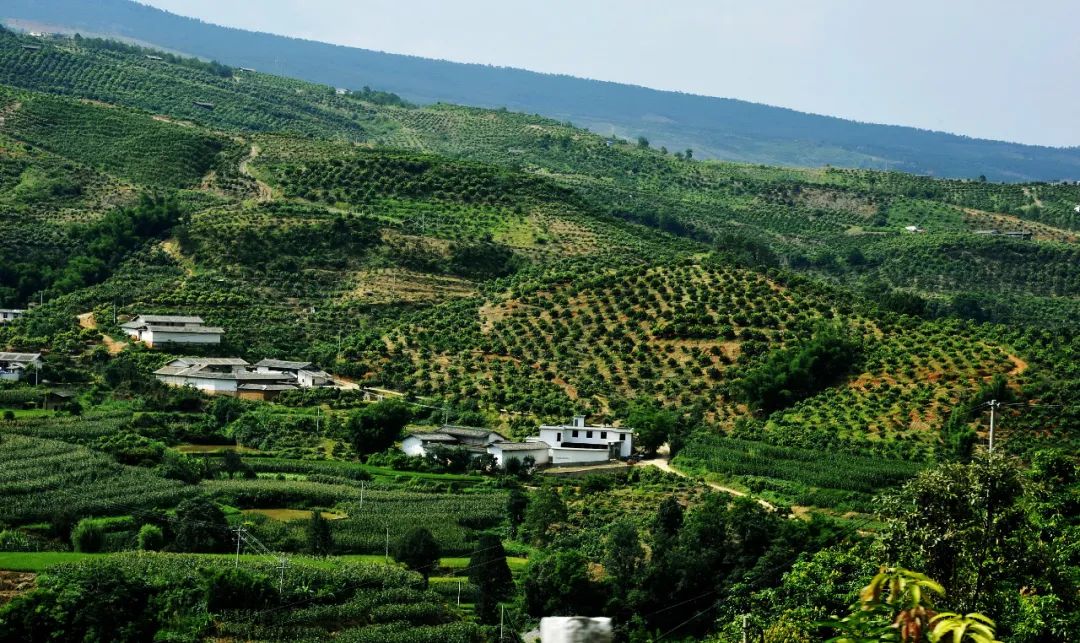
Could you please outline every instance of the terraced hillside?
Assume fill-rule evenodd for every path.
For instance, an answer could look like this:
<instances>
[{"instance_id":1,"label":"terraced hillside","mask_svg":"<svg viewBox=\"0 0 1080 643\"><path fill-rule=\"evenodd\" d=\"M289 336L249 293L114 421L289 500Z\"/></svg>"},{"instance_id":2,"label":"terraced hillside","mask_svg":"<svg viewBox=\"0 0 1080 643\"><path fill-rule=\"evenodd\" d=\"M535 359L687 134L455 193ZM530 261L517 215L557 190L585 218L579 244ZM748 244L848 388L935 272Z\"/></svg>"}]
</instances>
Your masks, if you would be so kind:
<instances>
[{"instance_id":1,"label":"terraced hillside","mask_svg":"<svg viewBox=\"0 0 1080 643\"><path fill-rule=\"evenodd\" d=\"M831 169L801 170L709 162L600 136L535 116L441 105L420 109L378 92L342 97L325 87L89 40L53 40L28 50L26 38L0 33L0 79L22 89L4 89L6 178L7 226L40 260L4 263L4 301L17 304L40 292L52 301L3 333L8 345L48 347L61 336L74 354L80 345L74 315L182 311L233 329L221 351L247 356L308 357L358 379L474 408L500 423L564 416L577 408L616 420L636 398L650 398L710 428L801 448L827 444L919 459L946 448L941 429L949 412L1000 375L1014 391L1038 382L1040 394L1068 386L1052 369L1058 359L1034 360L1016 330L957 321L994 321L1064 328L1080 308L1076 270L1077 186L940 181L900 174ZM779 363L817 349L818 337L840 336L856 359L826 380L772 391L760 381ZM1031 232L1032 239L976 234L989 225L1003 232Z\"/></svg>"}]
</instances>

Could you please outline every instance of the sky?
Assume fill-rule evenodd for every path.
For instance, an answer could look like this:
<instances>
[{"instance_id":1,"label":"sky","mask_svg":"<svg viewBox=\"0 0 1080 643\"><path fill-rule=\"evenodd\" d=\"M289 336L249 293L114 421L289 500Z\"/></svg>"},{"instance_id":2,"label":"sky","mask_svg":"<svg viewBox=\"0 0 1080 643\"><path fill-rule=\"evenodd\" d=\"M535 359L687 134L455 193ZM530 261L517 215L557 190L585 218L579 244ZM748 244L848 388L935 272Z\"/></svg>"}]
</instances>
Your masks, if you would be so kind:
<instances>
[{"instance_id":1,"label":"sky","mask_svg":"<svg viewBox=\"0 0 1080 643\"><path fill-rule=\"evenodd\" d=\"M888 2L877 0L139 0L150 5L217 24L370 49L456 61L500 65L764 103L856 120L914 126L987 138L1053 146L1080 146L1080 2L1073 0L911 0Z\"/></svg>"}]
</instances>

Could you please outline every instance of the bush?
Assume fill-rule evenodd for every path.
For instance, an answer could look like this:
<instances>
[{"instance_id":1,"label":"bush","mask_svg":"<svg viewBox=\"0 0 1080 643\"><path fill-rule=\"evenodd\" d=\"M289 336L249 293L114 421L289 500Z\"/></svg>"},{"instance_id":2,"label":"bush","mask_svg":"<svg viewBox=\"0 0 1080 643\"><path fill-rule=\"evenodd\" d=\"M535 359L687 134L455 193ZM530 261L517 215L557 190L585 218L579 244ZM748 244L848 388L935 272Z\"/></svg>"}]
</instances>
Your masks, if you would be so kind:
<instances>
[{"instance_id":1,"label":"bush","mask_svg":"<svg viewBox=\"0 0 1080 643\"><path fill-rule=\"evenodd\" d=\"M75 551L83 553L96 553L101 551L104 544L104 531L98 521L87 518L80 521L71 532L71 541Z\"/></svg>"},{"instance_id":2,"label":"bush","mask_svg":"<svg viewBox=\"0 0 1080 643\"><path fill-rule=\"evenodd\" d=\"M157 526L150 524L144 524L138 532L138 545L140 550L145 551L159 551L164 545L164 536L162 530Z\"/></svg>"}]
</instances>

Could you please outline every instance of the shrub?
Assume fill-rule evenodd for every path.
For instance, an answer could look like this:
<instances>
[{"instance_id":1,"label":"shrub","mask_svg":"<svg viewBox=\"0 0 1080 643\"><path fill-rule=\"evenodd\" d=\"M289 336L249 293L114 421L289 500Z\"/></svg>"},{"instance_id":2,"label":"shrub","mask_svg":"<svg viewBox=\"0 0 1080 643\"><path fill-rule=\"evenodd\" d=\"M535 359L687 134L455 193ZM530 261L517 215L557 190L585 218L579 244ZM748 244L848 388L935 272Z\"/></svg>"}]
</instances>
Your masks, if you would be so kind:
<instances>
[{"instance_id":1,"label":"shrub","mask_svg":"<svg viewBox=\"0 0 1080 643\"><path fill-rule=\"evenodd\" d=\"M164 544L164 536L162 530L157 526L150 524L144 524L138 532L138 545L140 550L147 551L156 551L161 549Z\"/></svg>"},{"instance_id":2,"label":"shrub","mask_svg":"<svg viewBox=\"0 0 1080 643\"><path fill-rule=\"evenodd\" d=\"M98 521L89 518L78 521L79 522L72 531L71 536L72 544L76 552L87 553L96 553L101 551L104 543L104 531Z\"/></svg>"}]
</instances>

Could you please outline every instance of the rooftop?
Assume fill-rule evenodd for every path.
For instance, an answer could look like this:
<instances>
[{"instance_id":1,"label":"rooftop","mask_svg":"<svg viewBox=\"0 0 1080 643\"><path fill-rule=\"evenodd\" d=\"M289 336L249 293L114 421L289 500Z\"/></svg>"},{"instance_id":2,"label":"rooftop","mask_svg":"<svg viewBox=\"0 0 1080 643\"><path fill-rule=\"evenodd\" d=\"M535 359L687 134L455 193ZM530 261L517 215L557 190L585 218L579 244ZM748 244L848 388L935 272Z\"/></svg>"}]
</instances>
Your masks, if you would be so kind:
<instances>
[{"instance_id":1,"label":"rooftop","mask_svg":"<svg viewBox=\"0 0 1080 643\"><path fill-rule=\"evenodd\" d=\"M4 352L0 352L0 361L11 362L19 362L26 363L35 361L41 358L41 353L24 353Z\"/></svg>"},{"instance_id":2,"label":"rooftop","mask_svg":"<svg viewBox=\"0 0 1080 643\"><path fill-rule=\"evenodd\" d=\"M532 442L496 442L489 446L505 451L519 451L545 449L550 448L550 445L542 441L536 441Z\"/></svg>"},{"instance_id":3,"label":"rooftop","mask_svg":"<svg viewBox=\"0 0 1080 643\"><path fill-rule=\"evenodd\" d=\"M492 434L495 434L505 439L506 437L500 433L490 429L449 425L440 426L440 432L453 436L477 438L485 438Z\"/></svg>"},{"instance_id":4,"label":"rooftop","mask_svg":"<svg viewBox=\"0 0 1080 643\"><path fill-rule=\"evenodd\" d=\"M302 361L292 361L272 359L263 359L253 365L256 367L275 368L294 370L302 370L312 366L312 362Z\"/></svg>"},{"instance_id":5,"label":"rooftop","mask_svg":"<svg viewBox=\"0 0 1080 643\"><path fill-rule=\"evenodd\" d=\"M149 330L156 333L178 333L201 334L224 334L224 329L220 327L215 327L192 324L174 325L160 325L152 323L144 326Z\"/></svg>"},{"instance_id":6,"label":"rooftop","mask_svg":"<svg viewBox=\"0 0 1080 643\"><path fill-rule=\"evenodd\" d=\"M170 362L170 365L176 365L179 363L190 365L215 366L249 366L248 362L241 358L198 357L182 357Z\"/></svg>"},{"instance_id":7,"label":"rooftop","mask_svg":"<svg viewBox=\"0 0 1080 643\"><path fill-rule=\"evenodd\" d=\"M131 322L154 323L168 323L191 324L203 324L204 320L198 316L183 316L161 315L139 315Z\"/></svg>"},{"instance_id":8,"label":"rooftop","mask_svg":"<svg viewBox=\"0 0 1080 643\"><path fill-rule=\"evenodd\" d=\"M457 439L449 435L441 433L415 433L406 437L414 437L425 442L457 442Z\"/></svg>"},{"instance_id":9,"label":"rooftop","mask_svg":"<svg viewBox=\"0 0 1080 643\"><path fill-rule=\"evenodd\" d=\"M540 430L557 430L561 431L572 430L595 430L619 433L625 433L629 434L634 432L634 429L630 428L601 425L579 425L568 424L564 425L541 425Z\"/></svg>"}]
</instances>

